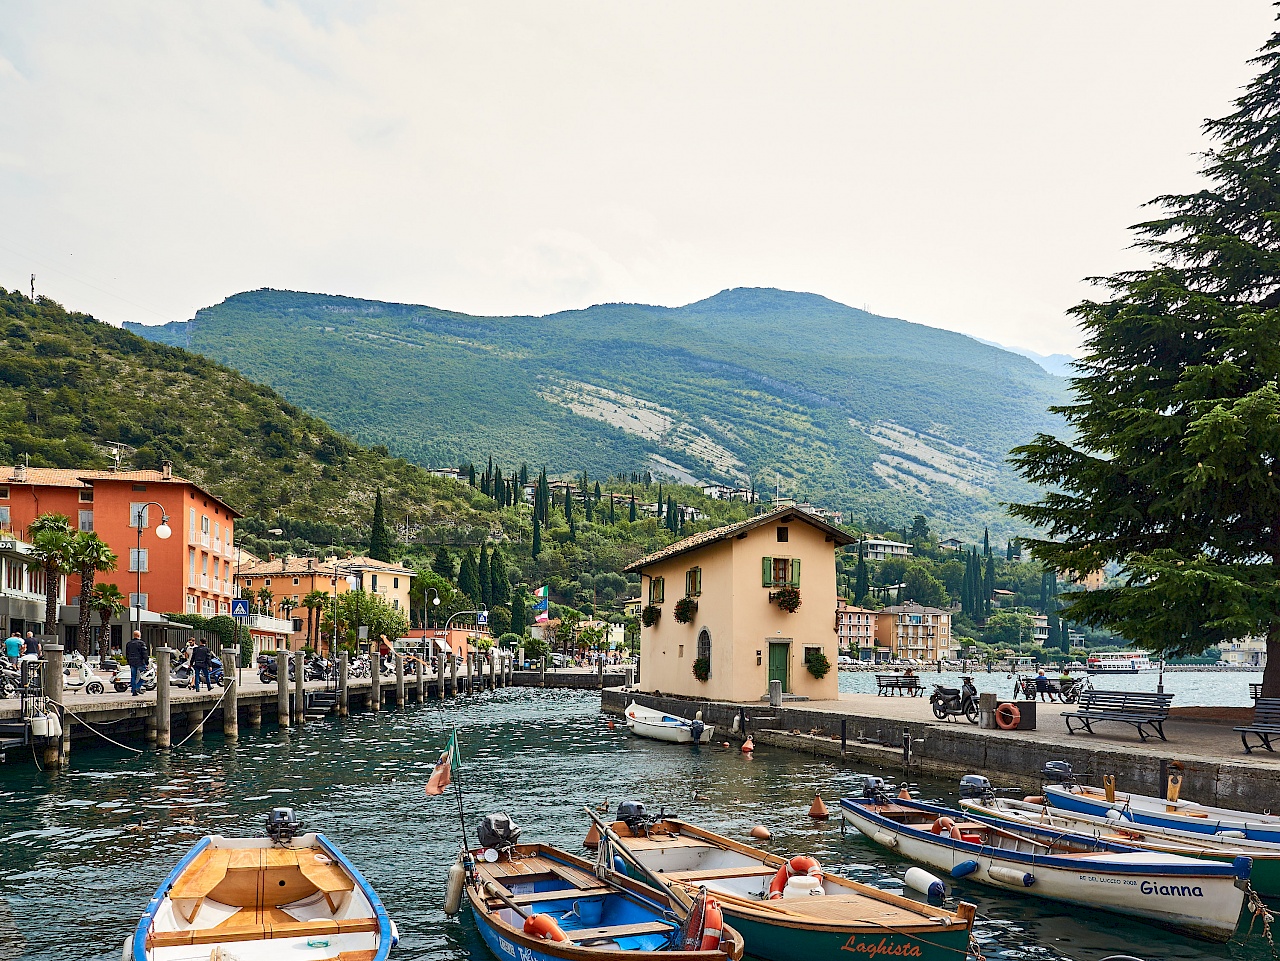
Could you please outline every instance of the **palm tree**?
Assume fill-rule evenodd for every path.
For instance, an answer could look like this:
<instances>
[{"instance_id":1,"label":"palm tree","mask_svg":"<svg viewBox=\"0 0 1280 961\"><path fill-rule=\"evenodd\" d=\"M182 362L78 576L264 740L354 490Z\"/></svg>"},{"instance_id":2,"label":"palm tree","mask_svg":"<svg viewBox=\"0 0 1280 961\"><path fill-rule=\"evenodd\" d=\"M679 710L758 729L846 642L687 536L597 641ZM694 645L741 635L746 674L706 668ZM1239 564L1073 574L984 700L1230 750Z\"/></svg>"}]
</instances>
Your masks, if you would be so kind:
<instances>
[{"instance_id":1,"label":"palm tree","mask_svg":"<svg viewBox=\"0 0 1280 961\"><path fill-rule=\"evenodd\" d=\"M257 591L256 597L260 611L265 614L270 614L271 612L274 596L270 589L265 586Z\"/></svg>"},{"instance_id":2,"label":"palm tree","mask_svg":"<svg viewBox=\"0 0 1280 961\"><path fill-rule=\"evenodd\" d=\"M316 590L312 590L303 596L301 603L308 611L307 638L307 646L315 648L314 630L316 618L316 611L327 604L329 596L327 592Z\"/></svg>"},{"instance_id":3,"label":"palm tree","mask_svg":"<svg viewBox=\"0 0 1280 961\"><path fill-rule=\"evenodd\" d=\"M114 583L95 585L92 597L92 606L98 615L101 623L99 637L99 651L101 656L110 649L110 634L109 621L125 611L127 599Z\"/></svg>"},{"instance_id":4,"label":"palm tree","mask_svg":"<svg viewBox=\"0 0 1280 961\"><path fill-rule=\"evenodd\" d=\"M118 557L96 533L81 531L72 536L69 547L68 558L70 570L78 574L81 580L79 599L79 626L75 646L78 651L83 638L86 654L90 653L90 621L95 580L98 573L112 572L116 569ZM99 658L102 652L100 647Z\"/></svg>"},{"instance_id":5,"label":"palm tree","mask_svg":"<svg viewBox=\"0 0 1280 961\"><path fill-rule=\"evenodd\" d=\"M59 577L68 571L70 545L73 537L67 515L48 512L37 517L27 529L32 546L33 565L42 570L45 576L46 603L44 635L55 635L58 612L58 595Z\"/></svg>"}]
</instances>

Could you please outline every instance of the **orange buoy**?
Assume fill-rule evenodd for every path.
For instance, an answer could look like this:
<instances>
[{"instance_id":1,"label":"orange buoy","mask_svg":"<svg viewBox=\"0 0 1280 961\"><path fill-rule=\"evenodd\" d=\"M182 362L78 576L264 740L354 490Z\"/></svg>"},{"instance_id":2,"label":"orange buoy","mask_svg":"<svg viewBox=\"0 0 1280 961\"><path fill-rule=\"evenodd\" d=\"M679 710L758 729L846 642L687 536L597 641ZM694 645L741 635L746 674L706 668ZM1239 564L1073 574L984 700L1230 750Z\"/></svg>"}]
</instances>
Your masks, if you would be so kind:
<instances>
[{"instance_id":1,"label":"orange buoy","mask_svg":"<svg viewBox=\"0 0 1280 961\"><path fill-rule=\"evenodd\" d=\"M583 842L583 846L591 849L598 848L600 841L600 834L597 827L593 821Z\"/></svg>"},{"instance_id":2,"label":"orange buoy","mask_svg":"<svg viewBox=\"0 0 1280 961\"><path fill-rule=\"evenodd\" d=\"M1046 798L1042 795L1040 796L1026 796L1022 799L1024 803L1042 805L1046 804Z\"/></svg>"},{"instance_id":3,"label":"orange buoy","mask_svg":"<svg viewBox=\"0 0 1280 961\"><path fill-rule=\"evenodd\" d=\"M767 840L771 839L771 833L764 825L756 825L750 830L749 835L754 839L763 840Z\"/></svg>"},{"instance_id":4,"label":"orange buoy","mask_svg":"<svg viewBox=\"0 0 1280 961\"><path fill-rule=\"evenodd\" d=\"M754 749L754 743L752 738L748 736L742 745L741 749L743 753L751 753Z\"/></svg>"},{"instance_id":5,"label":"orange buoy","mask_svg":"<svg viewBox=\"0 0 1280 961\"><path fill-rule=\"evenodd\" d=\"M819 861L811 856L804 855L792 857L777 871L769 885L767 899L772 900L781 898L787 883L791 877L800 876L816 877L820 880L824 877L823 870Z\"/></svg>"},{"instance_id":6,"label":"orange buoy","mask_svg":"<svg viewBox=\"0 0 1280 961\"><path fill-rule=\"evenodd\" d=\"M996 722L999 728L1003 730L1012 730L1017 728L1020 722L1020 711L1014 704L1006 702L999 705L995 713Z\"/></svg>"},{"instance_id":7,"label":"orange buoy","mask_svg":"<svg viewBox=\"0 0 1280 961\"><path fill-rule=\"evenodd\" d=\"M613 720L609 720L607 723L608 730L615 730L615 724Z\"/></svg>"},{"instance_id":8,"label":"orange buoy","mask_svg":"<svg viewBox=\"0 0 1280 961\"><path fill-rule=\"evenodd\" d=\"M898 799L907 800L911 800L912 798L909 789L904 785L900 790L897 796Z\"/></svg>"},{"instance_id":9,"label":"orange buoy","mask_svg":"<svg viewBox=\"0 0 1280 961\"><path fill-rule=\"evenodd\" d=\"M570 940L553 918L546 914L535 914L526 919L523 926L524 933L540 939L559 942L566 942Z\"/></svg>"},{"instance_id":10,"label":"orange buoy","mask_svg":"<svg viewBox=\"0 0 1280 961\"><path fill-rule=\"evenodd\" d=\"M816 795L814 800L808 812L809 817L816 820L826 820L829 816L828 810L820 796Z\"/></svg>"}]
</instances>

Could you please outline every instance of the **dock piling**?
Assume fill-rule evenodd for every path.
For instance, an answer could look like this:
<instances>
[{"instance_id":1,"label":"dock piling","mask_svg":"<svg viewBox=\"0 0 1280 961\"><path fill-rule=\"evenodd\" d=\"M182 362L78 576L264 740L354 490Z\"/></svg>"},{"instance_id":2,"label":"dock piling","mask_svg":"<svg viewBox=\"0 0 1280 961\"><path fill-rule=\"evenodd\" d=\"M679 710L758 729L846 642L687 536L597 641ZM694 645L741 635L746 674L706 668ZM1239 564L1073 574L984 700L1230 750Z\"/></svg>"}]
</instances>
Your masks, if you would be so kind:
<instances>
[{"instance_id":1,"label":"dock piling","mask_svg":"<svg viewBox=\"0 0 1280 961\"><path fill-rule=\"evenodd\" d=\"M404 708L406 703L406 692L403 655L399 652L393 653L395 672L395 700L397 708Z\"/></svg>"},{"instance_id":2,"label":"dock piling","mask_svg":"<svg viewBox=\"0 0 1280 961\"><path fill-rule=\"evenodd\" d=\"M598 688L603 691L604 688L604 659L602 655L598 660Z\"/></svg>"},{"instance_id":3,"label":"dock piling","mask_svg":"<svg viewBox=\"0 0 1280 961\"><path fill-rule=\"evenodd\" d=\"M296 663L294 683L294 696L292 708L292 722L299 726L305 723L305 712L306 708L305 697L305 667L303 653L299 651L296 656Z\"/></svg>"},{"instance_id":4,"label":"dock piling","mask_svg":"<svg viewBox=\"0 0 1280 961\"><path fill-rule=\"evenodd\" d=\"M449 656L450 670L449 697L457 696L458 690L458 661L456 657L451 654Z\"/></svg>"},{"instance_id":5,"label":"dock piling","mask_svg":"<svg viewBox=\"0 0 1280 961\"><path fill-rule=\"evenodd\" d=\"M544 655L540 660L539 670L540 674L540 686L544 688L546 687L546 658Z\"/></svg>"},{"instance_id":6,"label":"dock piling","mask_svg":"<svg viewBox=\"0 0 1280 961\"><path fill-rule=\"evenodd\" d=\"M239 650L238 646L225 646L222 650L222 660L226 687L223 699L223 728L224 736L229 739L238 739L238 680Z\"/></svg>"},{"instance_id":7,"label":"dock piling","mask_svg":"<svg viewBox=\"0 0 1280 961\"><path fill-rule=\"evenodd\" d=\"M468 695L474 695L474 654L468 650L466 657L466 689Z\"/></svg>"},{"instance_id":8,"label":"dock piling","mask_svg":"<svg viewBox=\"0 0 1280 961\"><path fill-rule=\"evenodd\" d=\"M203 733L204 712L201 709L197 708L186 712L186 724L188 735L193 739L202 739Z\"/></svg>"},{"instance_id":9,"label":"dock piling","mask_svg":"<svg viewBox=\"0 0 1280 961\"><path fill-rule=\"evenodd\" d=\"M249 728L254 729L260 729L262 725L262 706L260 702L254 702L246 705L246 723Z\"/></svg>"},{"instance_id":10,"label":"dock piling","mask_svg":"<svg viewBox=\"0 0 1280 961\"><path fill-rule=\"evenodd\" d=\"M415 679L416 701L420 706L425 700L425 664L423 659L419 658L416 661L416 674Z\"/></svg>"},{"instance_id":11,"label":"dock piling","mask_svg":"<svg viewBox=\"0 0 1280 961\"><path fill-rule=\"evenodd\" d=\"M381 658L376 650L370 650L371 680L370 709L374 711L380 711L382 707L381 678Z\"/></svg>"},{"instance_id":12,"label":"dock piling","mask_svg":"<svg viewBox=\"0 0 1280 961\"><path fill-rule=\"evenodd\" d=\"M172 649L162 645L156 651L156 745L157 749L165 749L171 747L171 659Z\"/></svg>"},{"instance_id":13,"label":"dock piling","mask_svg":"<svg viewBox=\"0 0 1280 961\"><path fill-rule=\"evenodd\" d=\"M45 662L43 686L47 698L60 704L64 701L63 647L56 643L42 645ZM63 731L62 737L58 739L49 739L42 751L42 762L46 768L60 768L65 762L64 748L69 749L69 740L71 719L62 708L56 706L52 709L57 712L61 722Z\"/></svg>"},{"instance_id":14,"label":"dock piling","mask_svg":"<svg viewBox=\"0 0 1280 961\"><path fill-rule=\"evenodd\" d=\"M349 715L349 689L348 685L349 673L349 654L344 651L339 655L338 668L338 715L344 717Z\"/></svg>"},{"instance_id":15,"label":"dock piling","mask_svg":"<svg viewBox=\"0 0 1280 961\"><path fill-rule=\"evenodd\" d=\"M288 684L288 655L283 651L278 651L276 656L277 678L277 715L278 725L283 728L289 727L291 723L290 716L290 702Z\"/></svg>"}]
</instances>

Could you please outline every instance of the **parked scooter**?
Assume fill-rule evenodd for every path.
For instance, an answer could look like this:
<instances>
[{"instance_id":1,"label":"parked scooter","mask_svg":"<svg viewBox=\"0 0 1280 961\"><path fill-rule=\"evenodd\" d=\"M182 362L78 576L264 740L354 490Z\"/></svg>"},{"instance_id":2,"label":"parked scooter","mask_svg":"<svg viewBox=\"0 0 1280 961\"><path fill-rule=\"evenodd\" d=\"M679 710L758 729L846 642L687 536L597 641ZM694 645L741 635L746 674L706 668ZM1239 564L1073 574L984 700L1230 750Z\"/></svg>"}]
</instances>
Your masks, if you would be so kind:
<instances>
[{"instance_id":1,"label":"parked scooter","mask_svg":"<svg viewBox=\"0 0 1280 961\"><path fill-rule=\"evenodd\" d=\"M1093 689L1090 675L1084 674L1065 681L1060 678L1050 678L1048 684L1048 694L1057 695L1063 703L1076 703L1083 692ZM1028 700L1035 700L1038 694L1035 676L1016 676L1014 698L1021 696Z\"/></svg>"},{"instance_id":2,"label":"parked scooter","mask_svg":"<svg viewBox=\"0 0 1280 961\"><path fill-rule=\"evenodd\" d=\"M930 698L930 704L935 716L939 719L963 715L972 723L977 724L979 720L978 693L971 676L965 675L962 679L962 688L950 688L936 683Z\"/></svg>"},{"instance_id":3,"label":"parked scooter","mask_svg":"<svg viewBox=\"0 0 1280 961\"><path fill-rule=\"evenodd\" d=\"M317 680L326 681L332 679L334 673L332 663L319 654L305 662L304 675L305 680Z\"/></svg>"},{"instance_id":4,"label":"parked scooter","mask_svg":"<svg viewBox=\"0 0 1280 961\"><path fill-rule=\"evenodd\" d=\"M260 681L264 684L276 683L278 672L276 657L259 654L257 661ZM296 673L295 663L296 659L291 653L285 652L288 664L288 677L290 682L294 681Z\"/></svg>"},{"instance_id":5,"label":"parked scooter","mask_svg":"<svg viewBox=\"0 0 1280 961\"><path fill-rule=\"evenodd\" d=\"M193 686L195 674L188 657L185 656L172 667L170 677L171 685L189 688ZM210 656L210 676L212 683L225 687L228 682L224 674L222 662L219 658Z\"/></svg>"},{"instance_id":6,"label":"parked scooter","mask_svg":"<svg viewBox=\"0 0 1280 961\"><path fill-rule=\"evenodd\" d=\"M102 694L105 690L105 684L90 667L78 650L73 652L66 660L64 671L63 686L65 691L76 692L83 690L87 694Z\"/></svg>"},{"instance_id":7,"label":"parked scooter","mask_svg":"<svg viewBox=\"0 0 1280 961\"><path fill-rule=\"evenodd\" d=\"M113 687L118 694L130 689L131 675L131 669L126 665L121 665L117 670L113 678ZM157 674L155 662L152 658L141 674L141 686L144 691L154 691L157 686Z\"/></svg>"},{"instance_id":8,"label":"parked scooter","mask_svg":"<svg viewBox=\"0 0 1280 961\"><path fill-rule=\"evenodd\" d=\"M359 679L367 678L371 677L371 666L368 654L361 654L352 660L349 666L348 673L348 677Z\"/></svg>"}]
</instances>

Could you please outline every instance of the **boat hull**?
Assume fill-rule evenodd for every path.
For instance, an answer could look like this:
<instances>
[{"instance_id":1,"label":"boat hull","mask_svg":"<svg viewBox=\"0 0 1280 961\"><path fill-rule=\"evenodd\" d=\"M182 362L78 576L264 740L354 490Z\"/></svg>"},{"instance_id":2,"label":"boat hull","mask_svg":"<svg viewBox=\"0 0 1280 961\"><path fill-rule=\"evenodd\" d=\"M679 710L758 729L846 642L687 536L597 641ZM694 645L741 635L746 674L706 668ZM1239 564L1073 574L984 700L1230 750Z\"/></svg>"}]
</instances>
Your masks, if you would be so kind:
<instances>
[{"instance_id":1,"label":"boat hull","mask_svg":"<svg viewBox=\"0 0 1280 961\"><path fill-rule=\"evenodd\" d=\"M692 722L684 718L640 706L633 702L625 710L626 723L629 729L639 736L670 743L693 744ZM697 743L706 744L711 742L714 731L714 725L705 724Z\"/></svg>"},{"instance_id":2,"label":"boat hull","mask_svg":"<svg viewBox=\"0 0 1280 961\"><path fill-rule=\"evenodd\" d=\"M809 926L779 921L764 923L723 903L721 907L727 919L743 937L749 954L770 961L835 961L839 959L908 958L924 961L956 961L958 954L968 953L969 932L965 930L944 930L925 935L878 931L820 930Z\"/></svg>"},{"instance_id":3,"label":"boat hull","mask_svg":"<svg viewBox=\"0 0 1280 961\"><path fill-rule=\"evenodd\" d=\"M1172 930L1215 942L1227 942L1236 931L1245 895L1233 876L1202 877L1191 874L1177 879L1134 865L1109 864L1096 858L1081 859L1072 864L1068 858L1047 856L1020 858L1002 855L995 848L916 831L874 815L859 805L842 800L841 814L867 837L909 859L949 873L964 861L975 861L978 867L963 878L995 888L1140 918ZM1011 873L1007 877L1029 874L1034 878L1032 886L997 876L1002 869ZM885 838L895 839L886 845Z\"/></svg>"},{"instance_id":4,"label":"boat hull","mask_svg":"<svg viewBox=\"0 0 1280 961\"><path fill-rule=\"evenodd\" d=\"M1194 817L1179 813L1148 809L1144 802L1153 802L1153 806L1162 807L1166 804L1160 799L1118 794L1116 802L1108 802L1103 794L1080 793L1051 784L1045 791L1046 798L1053 807L1103 817L1110 809L1122 810L1133 823L1146 824L1203 834L1215 835L1225 831L1241 831L1248 840L1280 844L1280 819L1272 819L1274 823L1254 821L1247 812L1234 812L1212 808L1198 808L1209 816ZM1136 807L1131 799L1137 799L1141 802Z\"/></svg>"}]
</instances>

